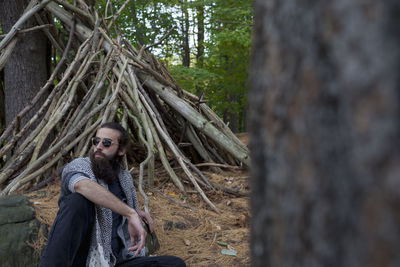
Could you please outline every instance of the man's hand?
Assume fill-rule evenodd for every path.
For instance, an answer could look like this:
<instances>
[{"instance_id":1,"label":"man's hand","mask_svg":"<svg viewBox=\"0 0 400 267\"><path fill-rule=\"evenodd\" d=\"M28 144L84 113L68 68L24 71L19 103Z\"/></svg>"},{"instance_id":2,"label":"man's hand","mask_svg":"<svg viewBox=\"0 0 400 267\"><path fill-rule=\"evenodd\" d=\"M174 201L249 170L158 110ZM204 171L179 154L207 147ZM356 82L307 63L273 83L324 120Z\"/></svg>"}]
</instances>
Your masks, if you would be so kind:
<instances>
[{"instance_id":1,"label":"man's hand","mask_svg":"<svg viewBox=\"0 0 400 267\"><path fill-rule=\"evenodd\" d=\"M127 249L129 250L127 251L135 251L134 257L135 256L137 256L145 245L145 241L147 233L146 232L142 224L142 222L137 213L136 213L127 217L128 221L128 230L130 234L131 242L131 247ZM136 245L136 240L138 240L138 242Z\"/></svg>"},{"instance_id":2,"label":"man's hand","mask_svg":"<svg viewBox=\"0 0 400 267\"><path fill-rule=\"evenodd\" d=\"M154 224L153 220L150 215L149 213L139 210L138 213L138 214L141 218L142 220L146 222L149 227L150 232L153 233L154 229Z\"/></svg>"}]
</instances>

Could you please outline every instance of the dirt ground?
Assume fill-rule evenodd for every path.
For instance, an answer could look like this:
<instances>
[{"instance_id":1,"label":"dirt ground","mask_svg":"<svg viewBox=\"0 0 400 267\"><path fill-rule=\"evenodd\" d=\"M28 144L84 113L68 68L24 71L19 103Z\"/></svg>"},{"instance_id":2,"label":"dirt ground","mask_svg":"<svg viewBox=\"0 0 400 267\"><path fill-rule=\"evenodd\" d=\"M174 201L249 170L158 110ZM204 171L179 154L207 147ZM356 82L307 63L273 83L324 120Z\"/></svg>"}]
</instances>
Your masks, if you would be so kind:
<instances>
[{"instance_id":1,"label":"dirt ground","mask_svg":"<svg viewBox=\"0 0 400 267\"><path fill-rule=\"evenodd\" d=\"M250 215L248 207L248 199L245 197L235 197L218 192L208 194L209 198L217 207L222 212L219 214L212 212L197 193L189 193L186 198L179 193L170 183L161 189L167 196L172 197L178 201L184 200L186 204L197 210L186 209L158 195L151 195L151 207L152 215L155 219L156 231L160 240L161 248L158 254L162 254L177 255L184 259L189 266L249 266L249 248L248 244L249 236L249 223ZM208 174L208 178L213 182L222 185L235 187L240 186L246 187L248 177L246 172L225 172L221 174ZM164 230L164 226L167 221L171 221L175 223L183 222L187 229L181 230L174 227L170 230ZM237 256L224 255L221 253L222 249L232 249L237 252Z\"/></svg>"},{"instance_id":2,"label":"dirt ground","mask_svg":"<svg viewBox=\"0 0 400 267\"><path fill-rule=\"evenodd\" d=\"M155 230L160 243L161 247L154 255L174 255L183 258L188 266L249 266L250 262L249 251L249 227L250 217L248 197L238 197L218 191L208 191L206 194L219 210L220 214L212 211L197 192L191 186L187 185L187 194L183 195L165 176L157 176L155 190L145 190L150 200L150 212L155 224ZM28 194L36 209L37 219L51 226L58 209L57 202L59 194L60 182L58 179L46 188ZM248 192L248 172L243 170L232 170L215 173L203 169L204 174L212 183L235 189L239 189L243 192ZM45 241L42 237L35 246L40 247L44 245ZM141 205L144 201L139 198ZM238 255L225 255L235 253Z\"/></svg>"}]
</instances>

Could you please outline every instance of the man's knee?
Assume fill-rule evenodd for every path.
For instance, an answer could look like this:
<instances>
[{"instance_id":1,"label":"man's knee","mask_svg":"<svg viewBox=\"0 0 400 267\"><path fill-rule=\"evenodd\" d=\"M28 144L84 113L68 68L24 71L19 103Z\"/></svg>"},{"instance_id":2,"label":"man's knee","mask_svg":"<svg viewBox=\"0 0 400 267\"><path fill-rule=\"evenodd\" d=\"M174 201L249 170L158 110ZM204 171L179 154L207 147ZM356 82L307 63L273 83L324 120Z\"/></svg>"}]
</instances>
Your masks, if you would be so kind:
<instances>
[{"instance_id":1,"label":"man's knee","mask_svg":"<svg viewBox=\"0 0 400 267\"><path fill-rule=\"evenodd\" d=\"M94 213L94 204L82 195L78 193L71 193L70 195L66 196L62 203L60 207L60 209L65 209L77 216L81 218L85 218L90 219L93 217Z\"/></svg>"},{"instance_id":2,"label":"man's knee","mask_svg":"<svg viewBox=\"0 0 400 267\"><path fill-rule=\"evenodd\" d=\"M84 242L89 242L92 226L94 222L94 204L78 193L72 193L64 198L60 204L60 208L56 218L51 229L47 245L42 257L40 266L79 266L77 265L71 265L70 263L82 259L82 261L86 261L86 257L89 246L82 247L82 244L87 244ZM78 257L82 254L84 257Z\"/></svg>"},{"instance_id":3,"label":"man's knee","mask_svg":"<svg viewBox=\"0 0 400 267\"><path fill-rule=\"evenodd\" d=\"M186 267L186 264L185 263L181 258L173 256L174 258L174 266L181 267Z\"/></svg>"},{"instance_id":4,"label":"man's knee","mask_svg":"<svg viewBox=\"0 0 400 267\"><path fill-rule=\"evenodd\" d=\"M160 261L162 267L164 263L167 266L182 267L186 267L186 265L184 261L180 258L175 256L171 256L167 255L169 256L160 256Z\"/></svg>"}]
</instances>

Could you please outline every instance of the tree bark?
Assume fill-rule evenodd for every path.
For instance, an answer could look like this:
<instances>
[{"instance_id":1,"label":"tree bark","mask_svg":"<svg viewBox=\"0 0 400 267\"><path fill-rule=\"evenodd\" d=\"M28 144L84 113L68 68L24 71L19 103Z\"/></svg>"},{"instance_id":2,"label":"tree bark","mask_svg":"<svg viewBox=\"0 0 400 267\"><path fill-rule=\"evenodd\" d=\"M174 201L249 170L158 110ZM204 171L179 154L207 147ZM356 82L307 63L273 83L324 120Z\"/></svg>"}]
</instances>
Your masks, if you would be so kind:
<instances>
[{"instance_id":1,"label":"tree bark","mask_svg":"<svg viewBox=\"0 0 400 267\"><path fill-rule=\"evenodd\" d=\"M197 46L196 63L197 67L202 68L203 68L204 64L204 34L205 30L204 19L205 19L204 12L204 0L200 0L197 4L196 10L197 14Z\"/></svg>"},{"instance_id":2,"label":"tree bark","mask_svg":"<svg viewBox=\"0 0 400 267\"><path fill-rule=\"evenodd\" d=\"M182 65L188 67L190 66L190 55L189 34L189 17L188 4L187 0L183 0L182 9L182 60Z\"/></svg>"},{"instance_id":3,"label":"tree bark","mask_svg":"<svg viewBox=\"0 0 400 267\"><path fill-rule=\"evenodd\" d=\"M238 113L233 111L231 107L228 107L224 112L223 117L225 122L228 122L229 126L233 133L238 133L239 131L239 115ZM229 102L231 103L235 103L237 100L237 95L234 93L230 93L228 96Z\"/></svg>"},{"instance_id":4,"label":"tree bark","mask_svg":"<svg viewBox=\"0 0 400 267\"><path fill-rule=\"evenodd\" d=\"M0 129L6 128L5 127L5 102L4 97L5 99L4 92L4 73L2 69L0 72ZM1 131L2 133L2 130Z\"/></svg>"},{"instance_id":5,"label":"tree bark","mask_svg":"<svg viewBox=\"0 0 400 267\"><path fill-rule=\"evenodd\" d=\"M17 44L13 51L4 68L5 107L6 115L6 125L8 125L14 118L29 102L36 94L39 89L46 81L48 77L48 71L49 63L48 59L49 53L47 39L41 31L30 32L19 35ZM14 23L19 19L28 3L26 0L5 0L0 2L0 18L3 31L5 33L9 32ZM40 102L36 109L32 109L21 122L23 124L28 121L31 116L35 113L40 106ZM24 24L24 28L32 27L37 25L33 17Z\"/></svg>"},{"instance_id":6,"label":"tree bark","mask_svg":"<svg viewBox=\"0 0 400 267\"><path fill-rule=\"evenodd\" d=\"M400 135L400 81L398 72L400 61L400 39L398 29L400 18L400 2L393 0L386 1L360 0L347 1L341 0L325 2L301 1L256 0L254 37L250 79L251 89L249 103L252 161L251 180L252 195L251 199L252 219L251 248L252 266L340 266L344 267L365 266L400 266L400 215L399 165L400 159L399 145Z\"/></svg>"},{"instance_id":7,"label":"tree bark","mask_svg":"<svg viewBox=\"0 0 400 267\"><path fill-rule=\"evenodd\" d=\"M137 16L141 13L140 12L136 4L136 1L131 1L129 7L129 8L131 12L132 27L136 28L135 29L135 35L137 42L141 45L145 45L146 43L144 36L143 29L141 23L140 24Z\"/></svg>"}]
</instances>

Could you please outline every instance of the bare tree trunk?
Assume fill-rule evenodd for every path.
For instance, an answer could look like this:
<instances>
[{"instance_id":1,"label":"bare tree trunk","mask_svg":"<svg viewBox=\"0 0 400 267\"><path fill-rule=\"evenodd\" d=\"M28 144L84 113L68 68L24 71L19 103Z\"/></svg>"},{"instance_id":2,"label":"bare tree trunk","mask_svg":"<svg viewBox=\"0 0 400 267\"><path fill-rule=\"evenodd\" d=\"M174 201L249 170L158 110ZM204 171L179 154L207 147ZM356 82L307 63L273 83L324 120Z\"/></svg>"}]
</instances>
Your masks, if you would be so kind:
<instances>
[{"instance_id":1,"label":"bare tree trunk","mask_svg":"<svg viewBox=\"0 0 400 267\"><path fill-rule=\"evenodd\" d=\"M238 112L233 111L232 109L229 109L225 112L227 112L227 117L228 117L227 121L229 122L229 126L232 131L232 132L237 133L239 132L239 116ZM229 98L230 103L236 103L237 101L237 95L234 93L230 93Z\"/></svg>"},{"instance_id":2,"label":"bare tree trunk","mask_svg":"<svg viewBox=\"0 0 400 267\"><path fill-rule=\"evenodd\" d=\"M190 55L189 34L189 17L188 4L187 0L184 0L182 6L182 17L183 15L182 22L182 36L183 34L182 41L182 65L188 67L190 66Z\"/></svg>"},{"instance_id":3,"label":"bare tree trunk","mask_svg":"<svg viewBox=\"0 0 400 267\"><path fill-rule=\"evenodd\" d=\"M400 38L398 27L400 20L400 2L393 0L386 1L360 0L347 1L343 0L325 2L301 1L255 0L255 26L251 72L250 115L252 163L252 191L251 206L253 215L251 240L252 266L340 266L344 267L365 266L400 266L400 215L400 192L399 188L400 160L400 89L399 71L400 55Z\"/></svg>"},{"instance_id":4,"label":"bare tree trunk","mask_svg":"<svg viewBox=\"0 0 400 267\"><path fill-rule=\"evenodd\" d=\"M235 113L228 109L226 109L223 113L223 120L226 122L233 133L238 133L239 126L238 122L239 118L237 113ZM229 101L232 101L232 97L229 97Z\"/></svg>"},{"instance_id":5,"label":"bare tree trunk","mask_svg":"<svg viewBox=\"0 0 400 267\"><path fill-rule=\"evenodd\" d=\"M14 118L29 102L36 94L40 87L44 85L48 76L48 48L46 35L39 31L20 34L17 44L13 52L4 68L5 107L6 115L6 124L8 125ZM4 0L0 2L0 18L3 31L6 34L20 17L28 3L26 0ZM30 18L24 26L27 28L37 25L34 18ZM31 111L21 123L25 123L31 116L36 113L37 109L32 109Z\"/></svg>"},{"instance_id":6,"label":"bare tree trunk","mask_svg":"<svg viewBox=\"0 0 400 267\"><path fill-rule=\"evenodd\" d=\"M240 131L243 132L247 132L248 130L248 120L247 122L248 117L247 112L248 114L248 107L249 109L248 105L246 105L243 110L241 116L241 121L240 125L244 128L240 128L239 132Z\"/></svg>"},{"instance_id":7,"label":"bare tree trunk","mask_svg":"<svg viewBox=\"0 0 400 267\"><path fill-rule=\"evenodd\" d=\"M205 1L201 0L196 8L197 14L197 50L196 59L197 67L202 68L204 64L204 56L203 58L204 52L204 34L205 30L204 21L205 17L204 16L204 2Z\"/></svg>"},{"instance_id":8,"label":"bare tree trunk","mask_svg":"<svg viewBox=\"0 0 400 267\"><path fill-rule=\"evenodd\" d=\"M204 22L205 18L204 11L205 7L203 6L205 5L204 0L199 0L196 7L197 29L197 44L196 63L196 67L201 68L205 67L204 66L204 51L205 47L204 42L204 37L205 27ZM200 85L196 85L196 95L200 96L203 92L203 90Z\"/></svg>"},{"instance_id":9,"label":"bare tree trunk","mask_svg":"<svg viewBox=\"0 0 400 267\"><path fill-rule=\"evenodd\" d=\"M134 27L135 31L135 35L136 39L140 45L145 45L146 42L144 38L143 28L142 28L141 24L140 24L137 16L140 14L138 8L136 4L136 1L131 1L130 4L129 9L130 7L131 18L133 23L132 27Z\"/></svg>"}]
</instances>

